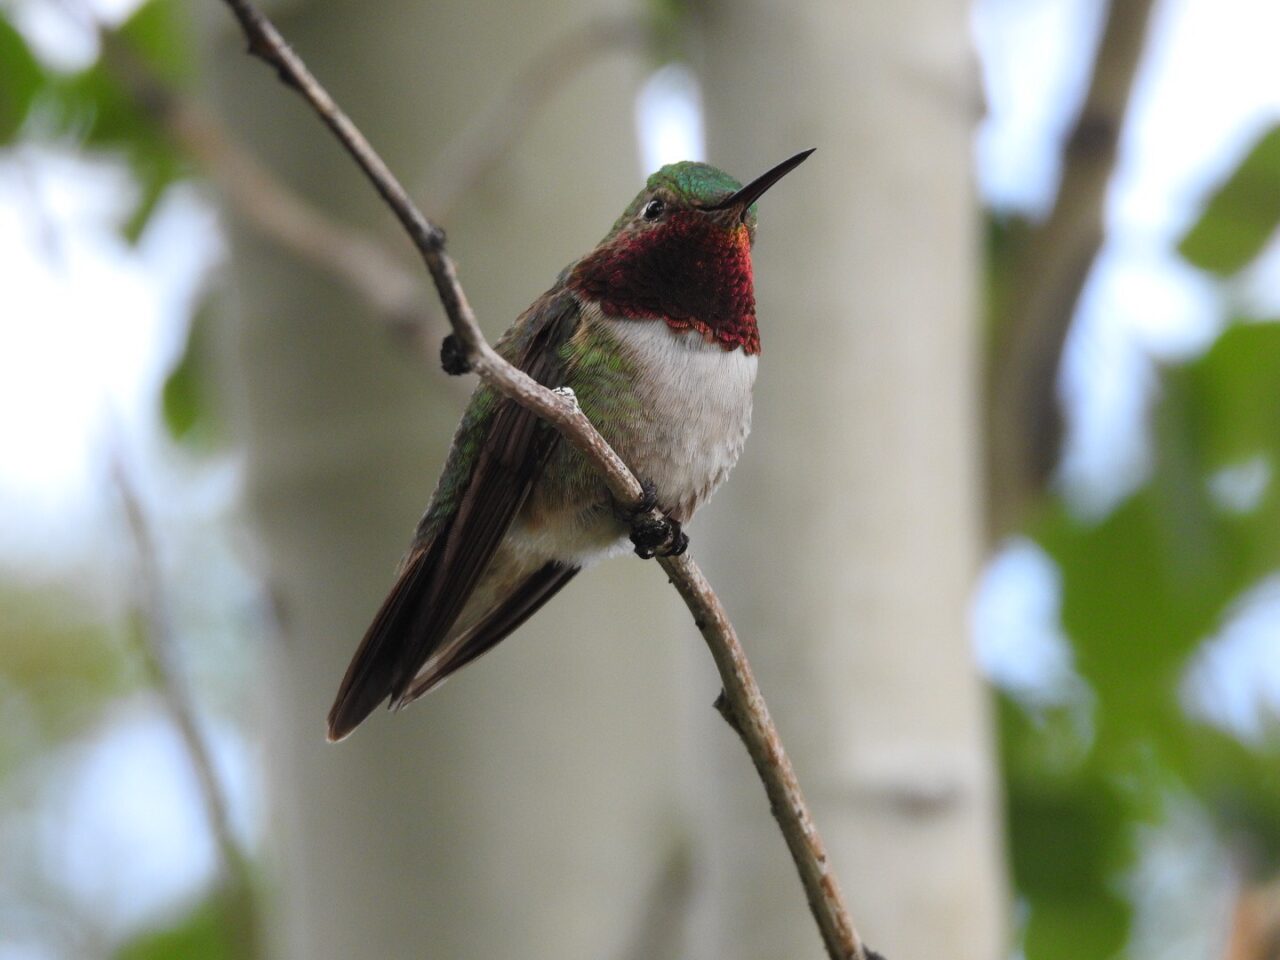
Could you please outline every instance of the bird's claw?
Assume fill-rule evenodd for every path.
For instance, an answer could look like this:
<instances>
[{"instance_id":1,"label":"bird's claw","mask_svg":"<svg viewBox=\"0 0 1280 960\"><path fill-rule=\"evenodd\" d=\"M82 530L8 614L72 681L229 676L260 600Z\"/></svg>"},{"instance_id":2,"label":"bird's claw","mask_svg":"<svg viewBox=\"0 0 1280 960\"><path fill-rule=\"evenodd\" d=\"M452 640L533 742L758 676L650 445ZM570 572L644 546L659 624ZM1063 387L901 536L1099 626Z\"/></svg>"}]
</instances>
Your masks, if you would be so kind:
<instances>
[{"instance_id":1,"label":"bird's claw","mask_svg":"<svg viewBox=\"0 0 1280 960\"><path fill-rule=\"evenodd\" d=\"M631 526L637 518L645 516L654 510L657 505L657 494L656 487L652 481L646 480L641 480L642 495L640 501L634 505L624 505L614 501L613 511L618 520Z\"/></svg>"},{"instance_id":2,"label":"bird's claw","mask_svg":"<svg viewBox=\"0 0 1280 960\"><path fill-rule=\"evenodd\" d=\"M643 559L649 559L655 556L657 550L669 539L670 527L665 518L657 519L646 513L633 516L631 523L630 539L635 548L635 553Z\"/></svg>"},{"instance_id":3,"label":"bird's claw","mask_svg":"<svg viewBox=\"0 0 1280 960\"><path fill-rule=\"evenodd\" d=\"M683 532L682 526L679 521L671 520L672 528L672 535L671 542L663 555L670 557L680 556L687 551L689 544L689 536Z\"/></svg>"},{"instance_id":4,"label":"bird's claw","mask_svg":"<svg viewBox=\"0 0 1280 960\"><path fill-rule=\"evenodd\" d=\"M683 533L680 522L668 516L653 517L653 512L659 503L655 484L649 480L641 479L642 494L639 502L632 506L615 506L615 512L619 519L630 527L630 538L635 548L635 553L643 559L650 559L656 556L676 556L684 553L688 546L688 536Z\"/></svg>"},{"instance_id":5,"label":"bird's claw","mask_svg":"<svg viewBox=\"0 0 1280 960\"><path fill-rule=\"evenodd\" d=\"M681 555L687 550L689 539L682 529L681 523L669 517L654 518L646 513L633 517L630 538L635 548L635 553L643 559L650 559L656 556L668 557Z\"/></svg>"},{"instance_id":6,"label":"bird's claw","mask_svg":"<svg viewBox=\"0 0 1280 960\"><path fill-rule=\"evenodd\" d=\"M441 364L445 373L452 376L462 375L470 372L472 368L465 349L455 334L450 334L443 339L440 352Z\"/></svg>"},{"instance_id":7,"label":"bird's claw","mask_svg":"<svg viewBox=\"0 0 1280 960\"><path fill-rule=\"evenodd\" d=\"M638 516L650 513L657 505L658 498L657 494L656 485L650 480L641 480L642 498L632 512L632 516Z\"/></svg>"}]
</instances>

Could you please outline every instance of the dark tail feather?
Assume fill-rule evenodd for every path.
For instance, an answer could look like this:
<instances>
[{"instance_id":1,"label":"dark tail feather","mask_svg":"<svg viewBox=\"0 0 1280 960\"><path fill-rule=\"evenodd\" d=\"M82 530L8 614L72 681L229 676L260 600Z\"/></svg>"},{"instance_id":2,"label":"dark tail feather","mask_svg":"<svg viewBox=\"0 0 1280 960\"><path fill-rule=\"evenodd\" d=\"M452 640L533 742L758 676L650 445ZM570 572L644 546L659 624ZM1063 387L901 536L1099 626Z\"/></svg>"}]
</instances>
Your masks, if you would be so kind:
<instances>
[{"instance_id":1,"label":"dark tail feather","mask_svg":"<svg viewBox=\"0 0 1280 960\"><path fill-rule=\"evenodd\" d=\"M414 552L407 560L394 585L375 616L347 670L328 716L328 740L335 742L345 738L380 704L390 696L394 685L403 668L403 658L413 650L412 635L419 611L429 592L432 549L428 547Z\"/></svg>"},{"instance_id":2,"label":"dark tail feather","mask_svg":"<svg viewBox=\"0 0 1280 960\"><path fill-rule=\"evenodd\" d=\"M569 567L552 560L523 580L520 585L489 611L482 620L447 645L441 657L418 674L409 690L396 702L395 707L401 707L419 698L438 686L453 673L485 653L520 626L568 583L579 571L579 567Z\"/></svg>"}]
</instances>

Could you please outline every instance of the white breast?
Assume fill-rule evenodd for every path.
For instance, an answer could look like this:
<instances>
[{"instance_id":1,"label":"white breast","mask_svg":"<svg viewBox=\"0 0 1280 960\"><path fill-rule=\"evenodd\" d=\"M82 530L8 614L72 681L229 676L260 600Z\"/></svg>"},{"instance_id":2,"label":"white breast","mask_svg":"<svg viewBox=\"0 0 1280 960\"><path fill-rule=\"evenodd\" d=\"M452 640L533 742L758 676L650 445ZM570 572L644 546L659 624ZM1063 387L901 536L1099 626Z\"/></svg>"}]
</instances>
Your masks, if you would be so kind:
<instances>
[{"instance_id":1,"label":"white breast","mask_svg":"<svg viewBox=\"0 0 1280 960\"><path fill-rule=\"evenodd\" d=\"M697 331L674 331L662 321L606 320L636 368L641 415L646 422L633 441L634 449L623 455L637 471L656 485L662 505L681 521L687 521L702 502L725 480L742 451L750 427L753 389L759 357L707 343Z\"/></svg>"}]
</instances>

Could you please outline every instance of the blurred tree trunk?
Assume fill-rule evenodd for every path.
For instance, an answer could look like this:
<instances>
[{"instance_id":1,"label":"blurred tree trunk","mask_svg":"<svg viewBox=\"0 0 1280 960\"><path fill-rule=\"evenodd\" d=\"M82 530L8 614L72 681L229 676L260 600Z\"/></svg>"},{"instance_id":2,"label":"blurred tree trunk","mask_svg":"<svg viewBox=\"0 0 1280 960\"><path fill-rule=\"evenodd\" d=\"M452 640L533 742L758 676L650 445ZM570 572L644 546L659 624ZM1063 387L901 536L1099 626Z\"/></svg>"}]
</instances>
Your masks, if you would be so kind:
<instances>
[{"instance_id":1,"label":"blurred tree trunk","mask_svg":"<svg viewBox=\"0 0 1280 960\"><path fill-rule=\"evenodd\" d=\"M511 641L403 715L379 715L341 746L324 743L324 717L346 663L383 594L435 481L463 402L442 373L425 370L358 317L368 307L288 256L236 233L231 266L237 324L227 345L226 385L239 404L238 429L247 448L246 487L265 575L280 606L283 639L272 659L268 771L277 813L271 835L279 855L275 937L278 956L324 958L612 957L619 954L677 835L676 767L665 754L680 726L674 683L687 634L677 600L653 565L614 563L583 575ZM595 0L391 2L333 2L272 7L285 34L408 184L420 181L429 161L541 46L601 9ZM493 337L573 259L601 236L638 183L630 108L639 72L635 58L609 57L586 68L539 118L515 155L445 223L473 303ZM392 218L312 114L219 23L213 93L227 116L279 175L337 214L392 233Z\"/></svg>"},{"instance_id":2,"label":"blurred tree trunk","mask_svg":"<svg viewBox=\"0 0 1280 960\"><path fill-rule=\"evenodd\" d=\"M817 146L815 157L762 200L755 266L764 347L753 436L731 483L711 508L716 546L707 567L743 634L864 938L888 957L989 960L1004 955L1005 906L988 704L970 654L967 610L981 543L976 379L978 220L969 167L977 94L964 4L955 0L793 4L709 2L699 4L711 158L741 177L751 177L801 148ZM698 924L698 956L742 959L816 956L818 943L782 846L736 740L727 729L713 729L717 781L707 809L712 890Z\"/></svg>"}]
</instances>

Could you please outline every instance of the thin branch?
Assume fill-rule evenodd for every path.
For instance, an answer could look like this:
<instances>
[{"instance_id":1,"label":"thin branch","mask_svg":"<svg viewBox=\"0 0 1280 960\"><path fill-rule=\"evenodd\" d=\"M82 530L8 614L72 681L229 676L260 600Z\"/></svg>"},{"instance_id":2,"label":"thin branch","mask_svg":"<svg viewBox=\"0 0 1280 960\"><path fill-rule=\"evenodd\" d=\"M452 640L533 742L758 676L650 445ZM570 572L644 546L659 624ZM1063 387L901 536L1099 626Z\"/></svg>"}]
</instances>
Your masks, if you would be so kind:
<instances>
[{"instance_id":1,"label":"thin branch","mask_svg":"<svg viewBox=\"0 0 1280 960\"><path fill-rule=\"evenodd\" d=\"M1268 883L1262 883L1247 876L1238 866L1222 960L1272 960L1280 955L1280 884L1273 879Z\"/></svg>"},{"instance_id":2,"label":"thin branch","mask_svg":"<svg viewBox=\"0 0 1280 960\"><path fill-rule=\"evenodd\" d=\"M407 194L352 122L342 112L268 20L247 0L224 0L237 17L248 39L250 52L273 66L286 84L298 90L356 160L413 239L433 279L456 338L474 370L487 382L554 425L591 462L619 503L639 505L642 495L641 484L573 402L542 386L498 356L482 336L444 244L444 234L414 207ZM693 560L686 555L659 561L681 595L710 648L721 675L735 730L740 734L754 762L796 865L830 960L869 960L873 955L865 949L850 918L822 842L727 614Z\"/></svg>"},{"instance_id":3,"label":"thin branch","mask_svg":"<svg viewBox=\"0 0 1280 960\"><path fill-rule=\"evenodd\" d=\"M650 17L607 15L594 17L550 43L520 70L504 94L493 102L481 117L470 124L439 153L420 195L430 198L430 206L436 219L446 222L460 198L479 184L501 163L528 129L535 115L564 85L593 62L619 50L642 49L656 38Z\"/></svg>"},{"instance_id":4,"label":"thin branch","mask_svg":"<svg viewBox=\"0 0 1280 960\"><path fill-rule=\"evenodd\" d=\"M177 664L177 646L155 542L148 519L121 455L117 453L112 459L112 476L120 497L136 553L142 618L141 647L148 669L191 762L206 817L228 884L230 928L235 932L242 956L259 957L257 917L253 899L250 861L232 831L229 807L211 756L197 724L190 695Z\"/></svg>"},{"instance_id":5,"label":"thin branch","mask_svg":"<svg viewBox=\"0 0 1280 960\"><path fill-rule=\"evenodd\" d=\"M795 862L812 912L831 957L868 959L873 955L864 948L844 904L838 880L829 863L825 845L814 824L796 776L734 628L719 599L698 567L687 554L658 560L686 604L713 657L724 687L714 705L743 741L769 798L771 809Z\"/></svg>"},{"instance_id":6,"label":"thin branch","mask_svg":"<svg viewBox=\"0 0 1280 960\"><path fill-rule=\"evenodd\" d=\"M165 130L175 145L219 188L231 207L247 226L346 284L350 290L382 315L381 319L394 334L420 336L433 341L443 334L442 325L421 305L422 282L402 261L401 257L375 236L338 220L307 201L272 174L203 103L175 89L156 74L119 34L105 26L89 11L66 1L68 12L83 19L98 35L104 66L115 75L135 102Z\"/></svg>"},{"instance_id":7,"label":"thin branch","mask_svg":"<svg viewBox=\"0 0 1280 960\"><path fill-rule=\"evenodd\" d=\"M642 496L641 486L618 455L599 436L574 400L556 395L501 358L485 340L457 276L455 264L444 248L444 231L426 219L374 149L286 43L271 22L246 0L226 0L249 40L249 52L275 68L282 81L302 94L355 160L413 240L432 279L459 344L474 371L505 395L532 410L553 425L596 466L615 498L622 504L638 504Z\"/></svg>"},{"instance_id":8,"label":"thin branch","mask_svg":"<svg viewBox=\"0 0 1280 960\"><path fill-rule=\"evenodd\" d=\"M256 230L346 283L349 288L387 318L395 329L412 330L433 326L421 305L422 284L385 245L368 233L336 221L300 197L269 173L253 155L239 145L213 114L192 100L174 99L164 121L178 143L222 191L238 214Z\"/></svg>"},{"instance_id":9,"label":"thin branch","mask_svg":"<svg viewBox=\"0 0 1280 960\"><path fill-rule=\"evenodd\" d=\"M993 359L989 419L989 480L991 525L996 537L1013 528L1041 492L1058 459L1064 425L1056 387L1063 349L1079 297L1104 239L1105 204L1134 78L1140 61L1154 0L1111 0L1088 91L1077 121L1065 145L1063 173L1055 204L1047 220L1032 230L1020 251L1012 280L1012 298L1008 315L1000 319Z\"/></svg>"}]
</instances>

